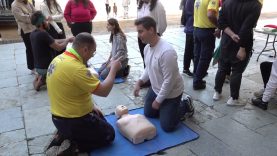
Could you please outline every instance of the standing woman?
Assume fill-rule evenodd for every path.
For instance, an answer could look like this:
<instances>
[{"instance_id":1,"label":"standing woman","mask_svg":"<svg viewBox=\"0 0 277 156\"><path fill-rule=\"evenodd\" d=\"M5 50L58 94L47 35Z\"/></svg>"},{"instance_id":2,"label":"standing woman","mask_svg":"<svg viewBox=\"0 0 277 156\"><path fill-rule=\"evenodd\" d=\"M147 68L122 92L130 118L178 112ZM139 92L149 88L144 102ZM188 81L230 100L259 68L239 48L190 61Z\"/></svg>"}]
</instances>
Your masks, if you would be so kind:
<instances>
[{"instance_id":1,"label":"standing woman","mask_svg":"<svg viewBox=\"0 0 277 156\"><path fill-rule=\"evenodd\" d=\"M86 32L91 33L92 31L92 21L96 15L96 13L97 13L93 4L90 0L69 0L65 8L64 15L65 18L68 24L68 25L71 29L72 34L75 36L82 32Z\"/></svg>"},{"instance_id":2,"label":"standing woman","mask_svg":"<svg viewBox=\"0 0 277 156\"><path fill-rule=\"evenodd\" d=\"M159 36L163 36L162 35L166 29L167 25L166 16L165 10L162 4L159 0L139 0L138 3L138 10L137 17L140 18L147 16L151 16L155 21L156 23L156 27L157 33ZM141 55L143 59L143 63L144 61L144 53L143 53L145 45L147 44L143 43L138 37L138 43ZM144 66L145 68L145 63Z\"/></svg>"},{"instance_id":3,"label":"standing woman","mask_svg":"<svg viewBox=\"0 0 277 156\"><path fill-rule=\"evenodd\" d=\"M130 67L128 64L128 57L127 52L128 52L126 44L127 40L125 35L121 29L117 20L113 18L110 18L107 23L107 30L111 32L110 38L109 42L112 43L112 47L110 55L107 61L104 63L102 65L98 71L99 76L103 79L104 79L108 76L110 69L110 62L111 60L115 60L120 57L122 57L121 60L121 65L122 65L121 69L117 72L116 77L124 77L128 75Z\"/></svg>"},{"instance_id":4,"label":"standing woman","mask_svg":"<svg viewBox=\"0 0 277 156\"><path fill-rule=\"evenodd\" d=\"M17 24L18 26L18 32L21 36L22 38L26 48L26 52L27 64L28 69L32 71L31 73L33 74L35 73L34 64L34 58L33 54L32 49L30 38L30 33L37 28L31 24L31 16L35 11L35 9L31 3L30 3L26 0L14 0L11 6L11 9L14 16Z\"/></svg>"},{"instance_id":5,"label":"standing woman","mask_svg":"<svg viewBox=\"0 0 277 156\"><path fill-rule=\"evenodd\" d=\"M48 33L55 39L64 39L66 38L64 28L61 20L63 19L63 14L62 10L60 6L57 2L56 0L44 0L40 7L41 10L44 16L48 19L50 28L49 27ZM59 52L55 52L53 57L54 57L62 53L65 50L63 50Z\"/></svg>"}]
</instances>

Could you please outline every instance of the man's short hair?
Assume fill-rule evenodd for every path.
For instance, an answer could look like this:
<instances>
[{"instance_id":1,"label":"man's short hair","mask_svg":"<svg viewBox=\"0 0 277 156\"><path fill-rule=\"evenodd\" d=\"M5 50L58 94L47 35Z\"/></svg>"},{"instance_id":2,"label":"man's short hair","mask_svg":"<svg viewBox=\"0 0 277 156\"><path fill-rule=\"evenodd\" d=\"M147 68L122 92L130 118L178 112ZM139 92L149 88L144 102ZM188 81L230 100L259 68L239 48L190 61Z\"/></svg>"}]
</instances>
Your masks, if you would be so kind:
<instances>
[{"instance_id":1,"label":"man's short hair","mask_svg":"<svg viewBox=\"0 0 277 156\"><path fill-rule=\"evenodd\" d=\"M85 46L91 48L91 47L96 45L96 43L92 35L86 32L85 32L78 34L75 38L72 45L74 49L75 48L80 48Z\"/></svg>"},{"instance_id":2,"label":"man's short hair","mask_svg":"<svg viewBox=\"0 0 277 156\"><path fill-rule=\"evenodd\" d=\"M148 30L152 27L154 30L155 32L156 30L156 24L155 20L151 17L150 16L146 16L141 18L140 18L136 20L135 19L135 24L136 26L141 25L146 29Z\"/></svg>"},{"instance_id":3,"label":"man's short hair","mask_svg":"<svg viewBox=\"0 0 277 156\"><path fill-rule=\"evenodd\" d=\"M37 11L33 13L31 17L31 21L32 25L36 25L34 26L39 27L45 22L45 17L41 11Z\"/></svg>"}]
</instances>

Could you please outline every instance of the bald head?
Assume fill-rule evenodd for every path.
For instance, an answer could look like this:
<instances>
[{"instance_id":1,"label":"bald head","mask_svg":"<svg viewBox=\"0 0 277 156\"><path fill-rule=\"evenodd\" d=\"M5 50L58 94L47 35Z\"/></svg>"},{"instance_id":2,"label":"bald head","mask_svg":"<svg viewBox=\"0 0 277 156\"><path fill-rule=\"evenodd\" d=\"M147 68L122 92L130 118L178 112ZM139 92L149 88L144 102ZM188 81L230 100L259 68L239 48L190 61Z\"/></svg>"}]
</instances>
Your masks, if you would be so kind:
<instances>
[{"instance_id":1,"label":"bald head","mask_svg":"<svg viewBox=\"0 0 277 156\"><path fill-rule=\"evenodd\" d=\"M90 48L91 47L96 45L96 43L92 35L88 33L84 32L82 33L81 33L76 36L72 46L75 49L79 49L85 46Z\"/></svg>"},{"instance_id":2,"label":"bald head","mask_svg":"<svg viewBox=\"0 0 277 156\"><path fill-rule=\"evenodd\" d=\"M92 35L88 33L84 32L79 34L75 37L75 38L73 42L72 48L76 50L78 54L82 57L84 65L85 64L86 64L89 59L94 56L96 49L96 43Z\"/></svg>"}]
</instances>

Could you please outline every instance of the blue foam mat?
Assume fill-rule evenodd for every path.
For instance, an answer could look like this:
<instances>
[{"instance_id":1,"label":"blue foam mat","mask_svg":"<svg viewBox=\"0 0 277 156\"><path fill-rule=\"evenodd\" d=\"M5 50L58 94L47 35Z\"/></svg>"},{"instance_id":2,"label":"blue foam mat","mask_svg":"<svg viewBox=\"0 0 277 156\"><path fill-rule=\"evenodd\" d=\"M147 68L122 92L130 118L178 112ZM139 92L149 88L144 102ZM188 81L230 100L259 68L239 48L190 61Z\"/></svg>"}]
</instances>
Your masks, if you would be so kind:
<instances>
[{"instance_id":1,"label":"blue foam mat","mask_svg":"<svg viewBox=\"0 0 277 156\"><path fill-rule=\"evenodd\" d=\"M114 84L117 84L125 82L125 79L120 77L116 78L115 77ZM101 82L105 80L104 79L103 80L100 76L99 79ZM98 72L99 68L94 68L96 72L97 70Z\"/></svg>"},{"instance_id":2,"label":"blue foam mat","mask_svg":"<svg viewBox=\"0 0 277 156\"><path fill-rule=\"evenodd\" d=\"M115 131L115 139L112 145L92 151L90 155L91 156L126 156L130 155L135 156L140 156L152 154L167 148L171 147L191 141L196 139L200 136L199 135L193 131L184 124L180 123L177 128L174 132L167 133L165 132L161 129L159 119L154 119L148 118L150 122L154 124L157 129L157 136L153 139L140 144L135 145L131 143L131 142L121 135L119 131L116 126L116 122L117 120L115 115L108 115L105 117L110 124L114 127ZM135 109L128 112L131 114L143 114L143 108L138 108L140 109Z\"/></svg>"}]
</instances>

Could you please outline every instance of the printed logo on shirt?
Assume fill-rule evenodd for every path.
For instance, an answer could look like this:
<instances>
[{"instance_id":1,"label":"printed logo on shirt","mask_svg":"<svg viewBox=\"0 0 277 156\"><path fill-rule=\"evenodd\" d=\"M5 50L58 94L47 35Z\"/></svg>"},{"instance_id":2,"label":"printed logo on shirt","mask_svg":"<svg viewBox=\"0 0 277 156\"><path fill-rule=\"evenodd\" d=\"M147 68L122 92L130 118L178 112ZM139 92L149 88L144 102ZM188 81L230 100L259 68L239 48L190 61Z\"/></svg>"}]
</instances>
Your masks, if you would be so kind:
<instances>
[{"instance_id":1,"label":"printed logo on shirt","mask_svg":"<svg viewBox=\"0 0 277 156\"><path fill-rule=\"evenodd\" d=\"M60 61L62 61L64 60L64 57L61 55L59 55L56 57L60 59Z\"/></svg>"},{"instance_id":2,"label":"printed logo on shirt","mask_svg":"<svg viewBox=\"0 0 277 156\"><path fill-rule=\"evenodd\" d=\"M48 69L47 72L48 76L51 76L52 75L54 71L56 66L55 65L53 62L52 64L50 64Z\"/></svg>"}]
</instances>

